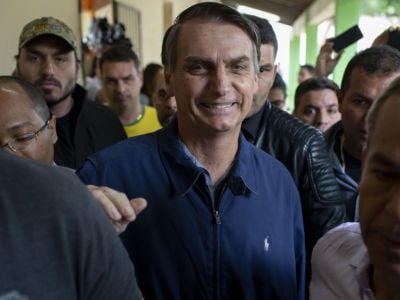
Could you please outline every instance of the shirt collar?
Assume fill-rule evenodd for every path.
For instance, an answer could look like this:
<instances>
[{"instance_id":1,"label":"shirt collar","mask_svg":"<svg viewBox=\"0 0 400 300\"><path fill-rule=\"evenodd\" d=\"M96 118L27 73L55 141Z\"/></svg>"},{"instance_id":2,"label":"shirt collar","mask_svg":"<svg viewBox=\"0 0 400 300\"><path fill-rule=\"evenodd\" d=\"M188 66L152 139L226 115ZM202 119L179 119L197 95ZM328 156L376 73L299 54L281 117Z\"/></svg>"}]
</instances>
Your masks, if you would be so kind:
<instances>
[{"instance_id":1,"label":"shirt collar","mask_svg":"<svg viewBox=\"0 0 400 300\"><path fill-rule=\"evenodd\" d=\"M178 135L177 119L176 119L160 130L158 135L161 159L166 166L169 178L171 178L171 183L178 194L183 195L189 191L197 181L205 170L188 150L185 151L186 146L183 147L183 143ZM255 164L254 155L251 155L251 151L252 145L248 143L242 134L239 135L239 149L236 162L232 169L232 173L228 181L228 186L234 195L244 194L257 191L256 184L256 177L254 173L254 168Z\"/></svg>"}]
</instances>

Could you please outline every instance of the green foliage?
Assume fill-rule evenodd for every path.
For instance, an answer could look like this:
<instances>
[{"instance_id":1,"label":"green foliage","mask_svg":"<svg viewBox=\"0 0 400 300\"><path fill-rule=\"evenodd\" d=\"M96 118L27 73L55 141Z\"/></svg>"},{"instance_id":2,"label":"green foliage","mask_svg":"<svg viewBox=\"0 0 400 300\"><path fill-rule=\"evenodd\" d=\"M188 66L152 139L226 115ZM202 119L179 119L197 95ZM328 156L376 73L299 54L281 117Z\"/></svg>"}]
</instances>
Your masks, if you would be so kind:
<instances>
[{"instance_id":1,"label":"green foliage","mask_svg":"<svg viewBox=\"0 0 400 300\"><path fill-rule=\"evenodd\" d=\"M399 15L400 11L400 1L398 0L361 0L363 9L363 14L372 16L379 15L394 16Z\"/></svg>"}]
</instances>

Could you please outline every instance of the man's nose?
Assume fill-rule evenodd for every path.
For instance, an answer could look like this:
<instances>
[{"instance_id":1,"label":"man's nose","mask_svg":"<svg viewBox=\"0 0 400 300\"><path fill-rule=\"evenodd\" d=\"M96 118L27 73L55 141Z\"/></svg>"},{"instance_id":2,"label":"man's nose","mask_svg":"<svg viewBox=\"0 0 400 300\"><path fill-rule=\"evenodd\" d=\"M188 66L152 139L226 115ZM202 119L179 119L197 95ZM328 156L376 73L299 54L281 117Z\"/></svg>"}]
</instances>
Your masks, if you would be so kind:
<instances>
[{"instance_id":1,"label":"man's nose","mask_svg":"<svg viewBox=\"0 0 400 300\"><path fill-rule=\"evenodd\" d=\"M215 71L213 78L212 87L212 89L220 95L224 95L227 93L229 85L229 75L227 71L224 67L218 67Z\"/></svg>"},{"instance_id":2,"label":"man's nose","mask_svg":"<svg viewBox=\"0 0 400 300\"><path fill-rule=\"evenodd\" d=\"M320 110L316 115L315 120L314 122L316 127L320 127L328 125L329 121L329 116L327 112L323 110Z\"/></svg>"},{"instance_id":3,"label":"man's nose","mask_svg":"<svg viewBox=\"0 0 400 300\"><path fill-rule=\"evenodd\" d=\"M174 96L170 97L167 100L167 106L175 111L177 110L176 100Z\"/></svg>"},{"instance_id":4,"label":"man's nose","mask_svg":"<svg viewBox=\"0 0 400 300\"><path fill-rule=\"evenodd\" d=\"M42 69L43 73L49 76L54 75L54 63L50 59L46 59L43 63Z\"/></svg>"},{"instance_id":5,"label":"man's nose","mask_svg":"<svg viewBox=\"0 0 400 300\"><path fill-rule=\"evenodd\" d=\"M117 91L119 92L123 92L125 89L125 82L124 84L123 80L118 80L117 83Z\"/></svg>"}]
</instances>

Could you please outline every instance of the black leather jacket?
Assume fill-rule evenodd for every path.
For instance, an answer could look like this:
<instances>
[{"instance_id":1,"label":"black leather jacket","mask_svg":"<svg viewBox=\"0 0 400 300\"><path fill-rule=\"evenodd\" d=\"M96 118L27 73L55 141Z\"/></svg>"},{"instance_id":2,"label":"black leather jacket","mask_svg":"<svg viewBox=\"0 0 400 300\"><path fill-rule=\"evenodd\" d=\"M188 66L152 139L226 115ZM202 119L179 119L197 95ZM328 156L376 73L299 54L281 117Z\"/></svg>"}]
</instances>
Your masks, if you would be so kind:
<instances>
[{"instance_id":1,"label":"black leather jacket","mask_svg":"<svg viewBox=\"0 0 400 300\"><path fill-rule=\"evenodd\" d=\"M329 154L330 159L338 182L342 193L342 198L345 202L346 208L346 221L354 222L358 220L358 183L346 173L334 149L339 136L343 135L343 126L341 121L339 121L326 131L324 135L327 143Z\"/></svg>"},{"instance_id":2,"label":"black leather jacket","mask_svg":"<svg viewBox=\"0 0 400 300\"><path fill-rule=\"evenodd\" d=\"M242 130L249 141L281 161L290 172L299 190L302 205L307 248L309 252L317 240L328 230L344 222L345 218L345 207L340 192L329 158L324 138L320 131L302 122L288 113L277 108L268 101L262 109L243 123Z\"/></svg>"}]
</instances>

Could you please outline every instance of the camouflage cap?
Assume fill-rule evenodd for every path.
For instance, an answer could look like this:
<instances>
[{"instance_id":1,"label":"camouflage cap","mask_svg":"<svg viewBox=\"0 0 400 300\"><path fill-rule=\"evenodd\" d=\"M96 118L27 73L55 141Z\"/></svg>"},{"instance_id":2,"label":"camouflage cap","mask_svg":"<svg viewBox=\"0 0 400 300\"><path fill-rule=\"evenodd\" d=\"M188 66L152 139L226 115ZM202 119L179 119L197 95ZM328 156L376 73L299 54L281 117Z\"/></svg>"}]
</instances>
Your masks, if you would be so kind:
<instances>
[{"instance_id":1,"label":"camouflage cap","mask_svg":"<svg viewBox=\"0 0 400 300\"><path fill-rule=\"evenodd\" d=\"M42 18L34 20L25 25L20 35L19 40L19 49L25 46L28 42L41 35L46 35L46 34L58 36L64 40L72 47L75 52L77 52L77 45L76 38L73 32L66 24L59 20L51 17L42 17Z\"/></svg>"}]
</instances>

